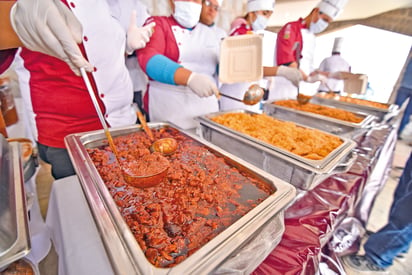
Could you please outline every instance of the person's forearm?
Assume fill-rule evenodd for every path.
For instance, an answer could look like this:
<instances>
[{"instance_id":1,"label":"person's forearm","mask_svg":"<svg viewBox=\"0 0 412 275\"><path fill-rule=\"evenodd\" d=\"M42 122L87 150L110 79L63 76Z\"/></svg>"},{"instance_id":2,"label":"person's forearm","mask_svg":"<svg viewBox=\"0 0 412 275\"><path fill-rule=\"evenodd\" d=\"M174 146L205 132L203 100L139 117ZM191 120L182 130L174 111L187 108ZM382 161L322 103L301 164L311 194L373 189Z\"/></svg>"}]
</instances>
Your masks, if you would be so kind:
<instances>
[{"instance_id":1,"label":"person's forearm","mask_svg":"<svg viewBox=\"0 0 412 275\"><path fill-rule=\"evenodd\" d=\"M276 66L272 66L274 67L263 67L263 76L267 77L272 76L276 76L277 74L278 67Z\"/></svg>"},{"instance_id":2,"label":"person's forearm","mask_svg":"<svg viewBox=\"0 0 412 275\"><path fill-rule=\"evenodd\" d=\"M21 46L23 46L21 42L16 34L13 29L10 22L10 10L12 6L16 1L7 0L0 0L0 50L10 49L17 48Z\"/></svg>"},{"instance_id":3,"label":"person's forearm","mask_svg":"<svg viewBox=\"0 0 412 275\"><path fill-rule=\"evenodd\" d=\"M177 69L174 76L175 83L178 85L182 85L186 86L190 75L191 75L192 72L190 70L183 68L185 67L181 67Z\"/></svg>"}]
</instances>

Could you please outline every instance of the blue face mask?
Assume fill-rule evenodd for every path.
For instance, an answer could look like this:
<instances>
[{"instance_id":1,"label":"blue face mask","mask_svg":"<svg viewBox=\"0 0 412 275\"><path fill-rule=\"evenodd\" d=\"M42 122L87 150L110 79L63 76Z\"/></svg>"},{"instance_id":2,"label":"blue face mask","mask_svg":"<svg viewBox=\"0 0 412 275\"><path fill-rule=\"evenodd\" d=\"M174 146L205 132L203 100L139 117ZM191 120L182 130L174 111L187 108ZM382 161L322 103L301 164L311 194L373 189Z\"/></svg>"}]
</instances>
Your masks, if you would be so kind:
<instances>
[{"instance_id":1,"label":"blue face mask","mask_svg":"<svg viewBox=\"0 0 412 275\"><path fill-rule=\"evenodd\" d=\"M318 18L320 19L316 22L312 22L309 28L310 32L314 33L315 34L319 33L325 30L328 26L328 22L327 22L321 18Z\"/></svg>"},{"instance_id":2,"label":"blue face mask","mask_svg":"<svg viewBox=\"0 0 412 275\"><path fill-rule=\"evenodd\" d=\"M252 23L252 27L253 31L256 31L265 29L267 25L268 19L268 18L262 15L257 15L257 16L256 20Z\"/></svg>"}]
</instances>

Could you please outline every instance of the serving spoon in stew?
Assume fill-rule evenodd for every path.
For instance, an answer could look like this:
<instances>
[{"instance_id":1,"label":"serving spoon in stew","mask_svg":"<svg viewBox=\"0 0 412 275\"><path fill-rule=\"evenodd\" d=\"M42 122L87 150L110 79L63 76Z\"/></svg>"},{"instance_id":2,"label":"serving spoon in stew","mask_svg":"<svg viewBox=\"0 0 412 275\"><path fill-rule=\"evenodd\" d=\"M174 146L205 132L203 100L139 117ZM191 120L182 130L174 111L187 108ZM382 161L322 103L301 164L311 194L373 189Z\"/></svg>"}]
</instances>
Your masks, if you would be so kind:
<instances>
[{"instance_id":1,"label":"serving spoon in stew","mask_svg":"<svg viewBox=\"0 0 412 275\"><path fill-rule=\"evenodd\" d=\"M311 100L312 96L308 96L301 93L298 93L297 98L297 100L299 104L304 105L306 104Z\"/></svg>"},{"instance_id":2,"label":"serving spoon in stew","mask_svg":"<svg viewBox=\"0 0 412 275\"><path fill-rule=\"evenodd\" d=\"M105 134L108 140L109 145L115 156L115 158L119 165L123 176L126 182L129 184L139 188L144 188L154 186L160 183L166 175L169 167L168 165L164 165L164 167L159 167L158 172L148 175L138 175L134 174L133 170L133 166L139 163L132 161L125 167L120 159L119 154L115 145L111 134L109 130L103 115L101 111L96 97L92 87L89 79L84 68L80 68L81 75L86 86L101 123L104 129Z\"/></svg>"},{"instance_id":3,"label":"serving spoon in stew","mask_svg":"<svg viewBox=\"0 0 412 275\"><path fill-rule=\"evenodd\" d=\"M136 103L134 103L133 106L135 110L144 131L145 131L149 138L152 143L151 147L150 145L150 150L153 152L158 152L162 154L163 155L171 155L176 152L178 146L177 141L173 138L161 138L155 141L154 138L153 134L151 130L147 124L146 120Z\"/></svg>"}]
</instances>

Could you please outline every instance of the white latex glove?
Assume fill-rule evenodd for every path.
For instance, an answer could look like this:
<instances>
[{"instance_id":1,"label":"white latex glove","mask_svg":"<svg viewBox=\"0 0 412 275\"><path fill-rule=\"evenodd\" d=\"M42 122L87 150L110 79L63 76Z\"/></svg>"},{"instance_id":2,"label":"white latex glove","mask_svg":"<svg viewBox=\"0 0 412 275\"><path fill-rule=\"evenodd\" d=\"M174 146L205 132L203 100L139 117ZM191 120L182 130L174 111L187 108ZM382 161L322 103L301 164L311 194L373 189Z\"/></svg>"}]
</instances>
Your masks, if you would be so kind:
<instances>
[{"instance_id":1,"label":"white latex glove","mask_svg":"<svg viewBox=\"0 0 412 275\"><path fill-rule=\"evenodd\" d=\"M317 73L317 74L312 75L308 76L308 79L307 77L306 82L313 83L319 81L323 84L325 84L326 83L328 79L325 75Z\"/></svg>"},{"instance_id":2,"label":"white latex glove","mask_svg":"<svg viewBox=\"0 0 412 275\"><path fill-rule=\"evenodd\" d=\"M193 72L192 72L188 79L187 86L192 89L192 91L200 97L205 97L212 96L214 93L217 97L219 94L219 92L215 82L209 77L205 75Z\"/></svg>"},{"instance_id":3,"label":"white latex glove","mask_svg":"<svg viewBox=\"0 0 412 275\"><path fill-rule=\"evenodd\" d=\"M13 6L10 12L11 25L25 47L33 51L37 51L42 53L56 57L66 62L77 75L81 75L78 68L83 67L89 72L93 71L93 67L83 56L77 44L82 43L82 27L80 23L68 7L63 4L60 0L18 0Z\"/></svg>"},{"instance_id":4,"label":"white latex glove","mask_svg":"<svg viewBox=\"0 0 412 275\"><path fill-rule=\"evenodd\" d=\"M299 83L303 78L302 74L299 69L286 66L279 66L277 72L277 76L281 76L286 78L290 81L291 81L294 86L296 87L300 84Z\"/></svg>"},{"instance_id":5,"label":"white latex glove","mask_svg":"<svg viewBox=\"0 0 412 275\"><path fill-rule=\"evenodd\" d=\"M131 54L137 49L139 49L144 48L149 41L153 33L155 25L156 25L155 22L151 22L151 23L143 27L138 27L136 24L136 10L133 10L130 19L130 21L127 33L127 37L126 52L127 54Z\"/></svg>"}]
</instances>

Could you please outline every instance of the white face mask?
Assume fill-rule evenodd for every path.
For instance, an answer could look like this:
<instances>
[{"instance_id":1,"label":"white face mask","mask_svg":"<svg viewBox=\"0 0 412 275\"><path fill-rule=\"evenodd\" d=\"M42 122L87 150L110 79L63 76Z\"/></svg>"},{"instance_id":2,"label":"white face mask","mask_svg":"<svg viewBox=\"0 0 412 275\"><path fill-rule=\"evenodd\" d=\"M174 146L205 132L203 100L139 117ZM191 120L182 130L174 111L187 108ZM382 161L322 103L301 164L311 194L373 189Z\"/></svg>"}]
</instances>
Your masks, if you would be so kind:
<instances>
[{"instance_id":1,"label":"white face mask","mask_svg":"<svg viewBox=\"0 0 412 275\"><path fill-rule=\"evenodd\" d=\"M255 31L262 30L266 28L268 20L268 18L262 15L257 15L257 16L256 20L252 23L252 29Z\"/></svg>"},{"instance_id":2,"label":"white face mask","mask_svg":"<svg viewBox=\"0 0 412 275\"><path fill-rule=\"evenodd\" d=\"M199 21L202 5L197 3L185 1L176 1L174 2L175 6L175 11L173 15L174 19L181 25L186 28L193 28Z\"/></svg>"},{"instance_id":3,"label":"white face mask","mask_svg":"<svg viewBox=\"0 0 412 275\"><path fill-rule=\"evenodd\" d=\"M321 18L318 18L320 19L316 22L312 22L309 29L312 33L316 34L321 32L325 30L328 26L328 22L327 22Z\"/></svg>"}]
</instances>

